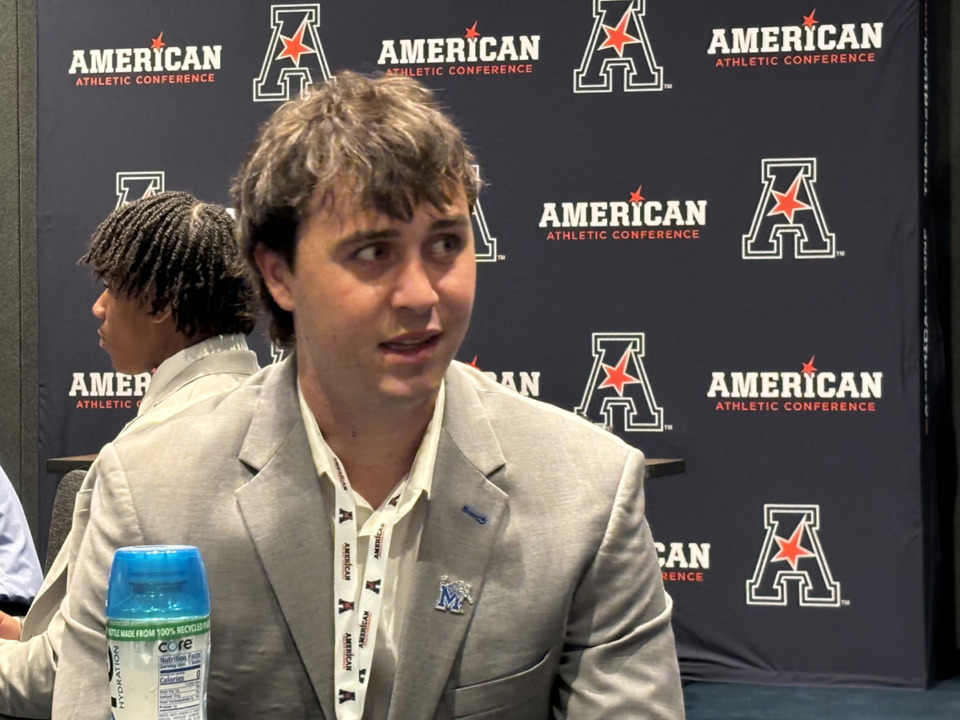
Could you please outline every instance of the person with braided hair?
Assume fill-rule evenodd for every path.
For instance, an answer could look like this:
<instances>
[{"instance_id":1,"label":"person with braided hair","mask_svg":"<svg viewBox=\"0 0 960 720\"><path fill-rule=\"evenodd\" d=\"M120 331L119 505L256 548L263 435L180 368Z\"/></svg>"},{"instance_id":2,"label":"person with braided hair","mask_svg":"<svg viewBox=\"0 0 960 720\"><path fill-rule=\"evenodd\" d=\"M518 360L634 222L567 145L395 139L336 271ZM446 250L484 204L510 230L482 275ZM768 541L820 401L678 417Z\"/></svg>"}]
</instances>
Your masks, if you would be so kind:
<instances>
[{"instance_id":1,"label":"person with braided hair","mask_svg":"<svg viewBox=\"0 0 960 720\"><path fill-rule=\"evenodd\" d=\"M131 374L155 371L135 417L121 431L118 437L140 433L165 421L198 402L229 391L258 370L256 355L248 349L245 338L255 326L256 300L234 237L234 221L223 207L202 202L185 192L164 192L128 203L111 213L94 232L89 250L81 259L106 286L91 309L99 322L99 339L116 371ZM98 459L86 476L77 497L72 528L24 619L0 613L0 713L22 717L49 718L64 625L61 609L65 605L68 569L73 565L87 524Z\"/></svg>"}]
</instances>

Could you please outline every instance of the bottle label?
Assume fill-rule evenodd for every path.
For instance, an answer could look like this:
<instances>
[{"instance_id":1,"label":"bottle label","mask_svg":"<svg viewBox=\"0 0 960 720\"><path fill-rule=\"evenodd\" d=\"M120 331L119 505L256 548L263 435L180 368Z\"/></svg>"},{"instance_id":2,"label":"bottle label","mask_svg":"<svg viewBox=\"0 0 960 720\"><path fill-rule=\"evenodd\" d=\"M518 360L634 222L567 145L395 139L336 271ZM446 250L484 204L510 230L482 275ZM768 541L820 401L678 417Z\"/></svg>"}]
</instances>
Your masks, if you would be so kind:
<instances>
[{"instance_id":1,"label":"bottle label","mask_svg":"<svg viewBox=\"0 0 960 720\"><path fill-rule=\"evenodd\" d=\"M209 617L189 621L159 622L108 621L106 629L108 645L112 716L116 720L127 718L138 720L204 720L210 646Z\"/></svg>"}]
</instances>

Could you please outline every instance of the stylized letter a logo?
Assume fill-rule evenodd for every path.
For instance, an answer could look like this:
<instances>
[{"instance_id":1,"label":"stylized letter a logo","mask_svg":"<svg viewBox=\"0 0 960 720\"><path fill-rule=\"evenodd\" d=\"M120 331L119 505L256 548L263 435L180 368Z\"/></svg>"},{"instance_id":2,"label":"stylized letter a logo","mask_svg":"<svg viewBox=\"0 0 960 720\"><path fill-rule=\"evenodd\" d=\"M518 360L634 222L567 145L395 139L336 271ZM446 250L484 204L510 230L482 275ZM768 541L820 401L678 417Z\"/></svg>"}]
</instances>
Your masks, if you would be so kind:
<instances>
[{"instance_id":1,"label":"stylized letter a logo","mask_svg":"<svg viewBox=\"0 0 960 720\"><path fill-rule=\"evenodd\" d=\"M498 258L497 249L497 239L492 236L483 213L480 199L476 198L472 212L474 223L475 245L475 258L477 262L496 262ZM474 170L479 178L480 174L480 165L473 165Z\"/></svg>"},{"instance_id":2,"label":"stylized letter a logo","mask_svg":"<svg viewBox=\"0 0 960 720\"><path fill-rule=\"evenodd\" d=\"M766 536L753 577L746 583L747 603L751 605L788 605L788 583L796 583L799 589L799 605L804 606L816 606L837 607L841 605L840 584L833 579L820 544L819 533L819 505L792 505L766 504L764 508Z\"/></svg>"},{"instance_id":3,"label":"stylized letter a logo","mask_svg":"<svg viewBox=\"0 0 960 720\"><path fill-rule=\"evenodd\" d=\"M320 20L320 7L318 3L308 4L271 5L271 21L272 33L259 76L253 82L253 101L289 101L295 91L302 94L313 82L328 81L330 74L318 31Z\"/></svg>"},{"instance_id":4,"label":"stylized letter a logo","mask_svg":"<svg viewBox=\"0 0 960 720\"><path fill-rule=\"evenodd\" d=\"M594 25L580 67L574 73L574 93L611 92L613 88L615 69L621 69L623 76L623 91L657 91L663 89L662 68L656 63L644 24L645 0L593 0Z\"/></svg>"},{"instance_id":5,"label":"stylized letter a logo","mask_svg":"<svg viewBox=\"0 0 960 720\"><path fill-rule=\"evenodd\" d=\"M154 195L165 191L165 171L141 171L137 172L127 171L116 172L116 193L117 201L115 210L129 202Z\"/></svg>"},{"instance_id":6,"label":"stylized letter a logo","mask_svg":"<svg viewBox=\"0 0 960 720\"><path fill-rule=\"evenodd\" d=\"M792 240L794 257L798 259L831 258L836 256L835 235L828 230L816 191L817 165L815 158L796 158L792 159L765 159L762 163L763 190L749 233L743 236L742 259L779 259L783 257L783 243Z\"/></svg>"},{"instance_id":7,"label":"stylized letter a logo","mask_svg":"<svg viewBox=\"0 0 960 720\"><path fill-rule=\"evenodd\" d=\"M627 432L663 431L663 409L656 403L643 362L645 351L643 333L592 333L594 363L581 404L575 409L576 413L611 430L621 429Z\"/></svg>"}]
</instances>

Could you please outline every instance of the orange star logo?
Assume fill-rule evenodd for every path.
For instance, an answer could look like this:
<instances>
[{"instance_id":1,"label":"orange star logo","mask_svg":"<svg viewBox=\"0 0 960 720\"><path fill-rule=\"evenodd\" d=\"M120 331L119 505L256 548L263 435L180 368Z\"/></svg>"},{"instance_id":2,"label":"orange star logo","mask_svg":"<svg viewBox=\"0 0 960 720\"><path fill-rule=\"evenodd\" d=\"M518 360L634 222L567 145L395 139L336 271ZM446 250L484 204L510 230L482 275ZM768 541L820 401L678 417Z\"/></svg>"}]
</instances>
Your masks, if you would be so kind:
<instances>
[{"instance_id":1,"label":"orange star logo","mask_svg":"<svg viewBox=\"0 0 960 720\"><path fill-rule=\"evenodd\" d=\"M151 49L158 50L165 46L165 44L162 40L163 34L162 30L158 36L158 37L152 39Z\"/></svg>"},{"instance_id":2,"label":"orange star logo","mask_svg":"<svg viewBox=\"0 0 960 720\"><path fill-rule=\"evenodd\" d=\"M603 389L609 387L613 387L621 398L623 395L623 389L625 385L635 383L641 383L639 379L630 375L627 371L627 365L629 361L631 351L628 347L615 367L604 364L600 365L605 372L606 378L599 384L598 389Z\"/></svg>"},{"instance_id":3,"label":"orange star logo","mask_svg":"<svg viewBox=\"0 0 960 720\"><path fill-rule=\"evenodd\" d=\"M477 21L476 20L470 28L466 28L466 33L464 37L467 39L474 39L480 37L480 33L478 33L476 29L477 25Z\"/></svg>"},{"instance_id":4,"label":"orange star logo","mask_svg":"<svg viewBox=\"0 0 960 720\"><path fill-rule=\"evenodd\" d=\"M642 42L639 38L631 35L626 30L630 17L631 10L628 8L616 26L612 28L603 24L602 28L606 34L606 38L597 50L602 50L609 47L614 48L619 56L623 58L623 49L625 45Z\"/></svg>"},{"instance_id":5,"label":"orange star logo","mask_svg":"<svg viewBox=\"0 0 960 720\"><path fill-rule=\"evenodd\" d=\"M771 560L771 562L782 561L788 562L793 570L797 570L797 561L803 557L813 556L813 553L802 546L801 543L804 526L801 522L787 541L779 536L774 537L779 547L779 551Z\"/></svg>"},{"instance_id":6,"label":"orange star logo","mask_svg":"<svg viewBox=\"0 0 960 720\"><path fill-rule=\"evenodd\" d=\"M638 204L645 199L641 194L642 186L643 185L639 185L636 191L630 193L630 198L629 202L633 204Z\"/></svg>"},{"instance_id":7,"label":"orange star logo","mask_svg":"<svg viewBox=\"0 0 960 720\"><path fill-rule=\"evenodd\" d=\"M316 50L306 45L303 40L307 24L307 20L305 17L301 24L293 36L289 38L282 35L280 37L283 44L283 48L275 60L280 60L286 58L290 58L298 68L302 54L316 53Z\"/></svg>"},{"instance_id":8,"label":"orange star logo","mask_svg":"<svg viewBox=\"0 0 960 720\"><path fill-rule=\"evenodd\" d=\"M786 193L772 192L776 199L776 204L767 215L772 216L776 214L781 214L785 216L788 222L792 224L795 212L801 210L811 210L811 206L797 199L801 178L801 174L799 173L788 189Z\"/></svg>"},{"instance_id":9,"label":"orange star logo","mask_svg":"<svg viewBox=\"0 0 960 720\"><path fill-rule=\"evenodd\" d=\"M811 356L810 360L808 362L802 363L802 373L806 375L812 375L818 370L814 366L814 360L815 356Z\"/></svg>"},{"instance_id":10,"label":"orange star logo","mask_svg":"<svg viewBox=\"0 0 960 720\"><path fill-rule=\"evenodd\" d=\"M812 27L816 24L818 24L818 21L814 17L816 11L815 7L809 16L803 16L804 20L803 25L805 27Z\"/></svg>"}]
</instances>

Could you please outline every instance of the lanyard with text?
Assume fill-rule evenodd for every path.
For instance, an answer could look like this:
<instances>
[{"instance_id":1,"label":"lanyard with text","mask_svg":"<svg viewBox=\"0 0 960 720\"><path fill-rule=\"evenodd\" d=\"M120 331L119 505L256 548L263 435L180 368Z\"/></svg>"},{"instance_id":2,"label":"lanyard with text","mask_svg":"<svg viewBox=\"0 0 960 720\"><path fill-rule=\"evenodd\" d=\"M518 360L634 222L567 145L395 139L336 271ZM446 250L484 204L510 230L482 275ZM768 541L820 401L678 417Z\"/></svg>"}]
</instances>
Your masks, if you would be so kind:
<instances>
[{"instance_id":1,"label":"lanyard with text","mask_svg":"<svg viewBox=\"0 0 960 720\"><path fill-rule=\"evenodd\" d=\"M339 477L336 487L337 515L335 519L334 567L336 567L334 608L335 626L335 663L336 713L337 720L360 720L363 713L377 632L382 607L381 586L385 577L391 537L401 493L396 494L381 511L381 521L368 545L363 577L358 577L353 559L356 555L359 539L355 498L338 460L334 462Z\"/></svg>"}]
</instances>

